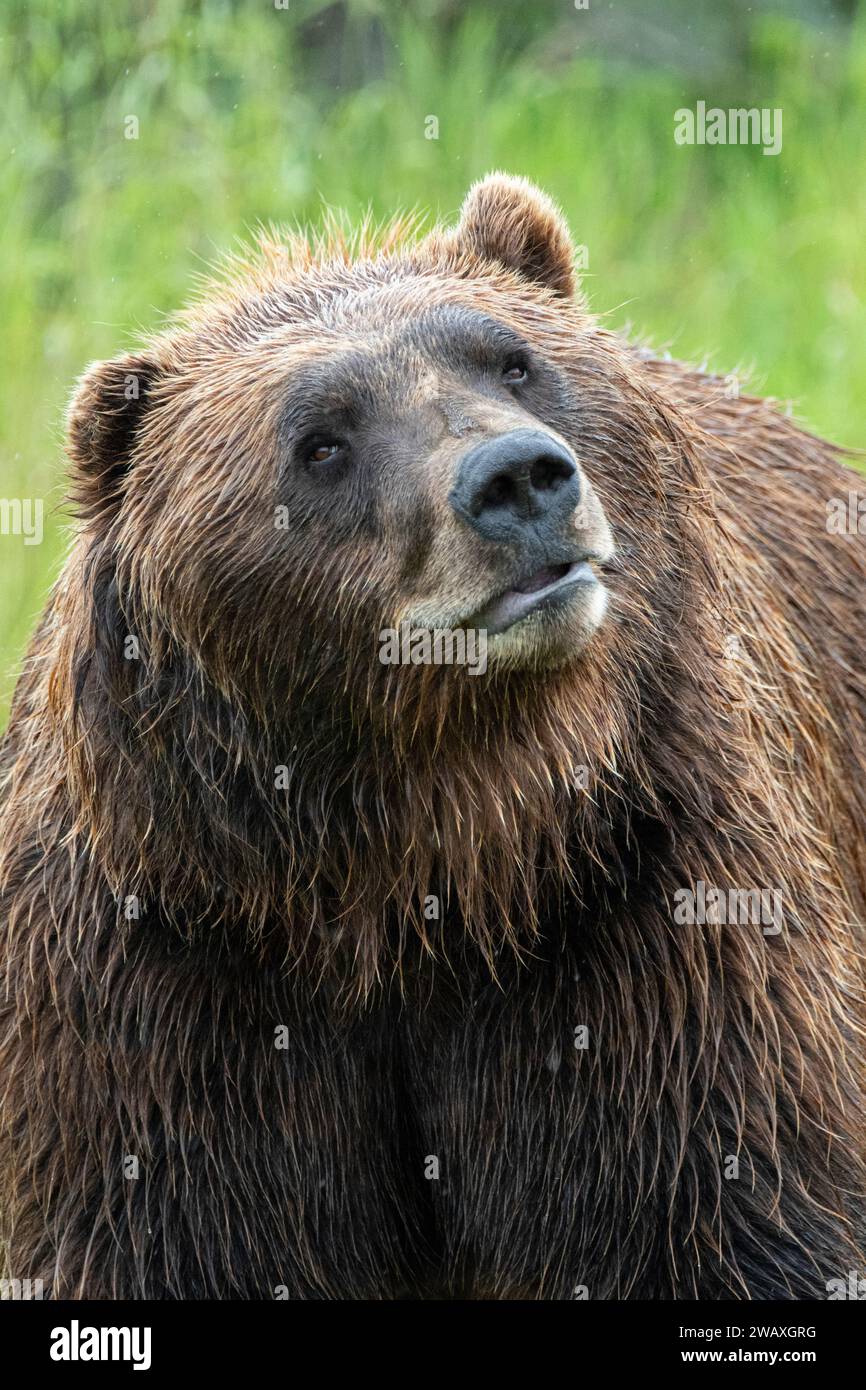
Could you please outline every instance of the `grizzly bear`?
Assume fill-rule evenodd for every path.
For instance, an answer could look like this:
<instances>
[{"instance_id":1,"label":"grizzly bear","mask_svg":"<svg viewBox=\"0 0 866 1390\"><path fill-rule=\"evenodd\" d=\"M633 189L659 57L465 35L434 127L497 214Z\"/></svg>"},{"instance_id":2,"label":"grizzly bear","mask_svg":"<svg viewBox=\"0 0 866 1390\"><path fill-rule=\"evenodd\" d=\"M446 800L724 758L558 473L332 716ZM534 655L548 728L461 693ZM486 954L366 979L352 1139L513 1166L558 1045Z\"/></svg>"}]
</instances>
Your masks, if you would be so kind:
<instances>
[{"instance_id":1,"label":"grizzly bear","mask_svg":"<svg viewBox=\"0 0 866 1390\"><path fill-rule=\"evenodd\" d=\"M159 337L84 374L68 412L68 450L78 531L18 686L3 756L0 1200L9 1274L73 1298L512 1299L819 1299L864 1262L862 925L866 911L866 559L861 538L827 520L858 482L834 450L765 402L619 338L590 315L578 292L569 232L549 199L522 180L494 174L471 189L456 227L275 238L234 263Z\"/></svg>"}]
</instances>

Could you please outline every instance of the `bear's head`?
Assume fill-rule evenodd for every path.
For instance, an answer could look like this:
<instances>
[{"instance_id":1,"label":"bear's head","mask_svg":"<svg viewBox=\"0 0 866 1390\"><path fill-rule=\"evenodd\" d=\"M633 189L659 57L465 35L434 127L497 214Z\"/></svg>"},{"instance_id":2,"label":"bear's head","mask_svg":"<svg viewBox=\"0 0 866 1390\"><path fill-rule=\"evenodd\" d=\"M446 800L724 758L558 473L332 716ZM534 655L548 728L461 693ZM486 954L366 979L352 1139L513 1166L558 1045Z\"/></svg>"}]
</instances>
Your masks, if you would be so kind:
<instances>
[{"instance_id":1,"label":"bear's head","mask_svg":"<svg viewBox=\"0 0 866 1390\"><path fill-rule=\"evenodd\" d=\"M571 241L554 206L523 180L493 175L471 190L455 230L434 233L419 244L355 256L346 244L318 252L273 244L145 351L92 367L81 383L70 414L69 435L79 503L96 527L111 533L125 594L149 629L155 624L240 697L323 701L362 691L374 713L390 684L391 664L428 664L417 632L484 633L490 672L530 666L535 673L579 662L605 626L623 617L609 602L618 541L628 556L652 555L652 575L662 566L673 491L679 500L685 482L672 428L637 377L632 355L591 320L577 301ZM649 571L639 586L656 619L666 599L648 592ZM435 654L459 658L466 645L455 644ZM448 679L453 687L467 663L458 659ZM399 635L389 654L384 633Z\"/></svg>"},{"instance_id":2,"label":"bear's head","mask_svg":"<svg viewBox=\"0 0 866 1390\"><path fill-rule=\"evenodd\" d=\"M595 805L639 758L636 742L671 720L666 671L684 663L708 552L690 507L704 496L700 470L676 410L653 389L641 355L590 318L577 294L572 241L548 198L520 179L493 174L470 190L457 225L417 239L398 225L382 234L268 241L143 350L91 368L80 383L69 416L69 449L82 528L67 594L88 594L90 621L72 656L69 680L78 712L70 741L77 751L102 737L109 762L90 751L80 777L81 796L114 803L118 745L138 772L141 813L127 806L101 841L117 844L117 820L133 820L138 848L185 815L209 817L211 857L227 867L244 837L282 844L286 820L273 792L274 767L283 768L296 840L275 873L298 874L298 838L319 855L309 882L327 883L328 841L336 846L330 890L342 899L361 858L376 864L384 897L403 856L416 894L439 864L449 878L476 875L478 900L497 873L506 886L576 791ZM478 865L479 844L498 846L486 875ZM193 851L176 843L178 873Z\"/></svg>"}]
</instances>

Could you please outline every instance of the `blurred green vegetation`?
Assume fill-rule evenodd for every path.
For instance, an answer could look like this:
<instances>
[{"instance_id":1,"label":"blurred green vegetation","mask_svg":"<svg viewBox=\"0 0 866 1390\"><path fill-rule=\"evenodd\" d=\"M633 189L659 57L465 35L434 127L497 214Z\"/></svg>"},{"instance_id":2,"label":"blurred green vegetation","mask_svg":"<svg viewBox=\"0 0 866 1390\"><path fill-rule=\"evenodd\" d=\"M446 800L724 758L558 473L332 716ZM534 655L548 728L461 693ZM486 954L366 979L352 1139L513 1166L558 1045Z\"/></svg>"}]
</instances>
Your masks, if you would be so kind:
<instances>
[{"instance_id":1,"label":"blurred green vegetation","mask_svg":"<svg viewBox=\"0 0 866 1390\"><path fill-rule=\"evenodd\" d=\"M183 300L197 271L261 220L316 221L323 202L382 216L411 205L450 218L471 180L494 166L530 176L560 201L588 255L587 291L593 307L677 354L722 369L753 368L757 388L788 400L810 426L846 444L866 445L866 265L862 246L866 219L866 27L854 3L764 4L624 0L580 10L567 0L531 5L474 0L352 0L324 5L311 0L5 0L0 21L0 86L4 98L0 201L3 255L0 261L0 497L44 497L47 529L41 546L0 535L0 716L4 712L21 656L66 544L61 448L62 413L72 382L88 361L123 349ZM784 147L775 159L755 147L676 146L673 111L698 102L782 108ZM427 117L438 118L438 140L424 138ZM124 138L129 115L139 119L138 139Z\"/></svg>"}]
</instances>

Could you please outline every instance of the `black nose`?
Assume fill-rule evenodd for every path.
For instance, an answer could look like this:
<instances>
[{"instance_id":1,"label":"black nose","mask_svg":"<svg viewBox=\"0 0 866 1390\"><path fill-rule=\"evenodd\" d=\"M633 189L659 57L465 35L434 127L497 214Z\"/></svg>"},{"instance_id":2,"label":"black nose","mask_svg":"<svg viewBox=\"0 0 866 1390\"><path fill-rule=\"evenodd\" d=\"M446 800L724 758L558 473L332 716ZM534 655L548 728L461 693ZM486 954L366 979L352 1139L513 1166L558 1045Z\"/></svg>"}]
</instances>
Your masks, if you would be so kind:
<instances>
[{"instance_id":1,"label":"black nose","mask_svg":"<svg viewBox=\"0 0 866 1390\"><path fill-rule=\"evenodd\" d=\"M456 481L449 497L453 509L486 540L505 541L516 539L527 528L555 528L576 508L580 500L580 480L577 468L568 451L554 439L541 431L516 430L478 445L466 454L460 464Z\"/></svg>"}]
</instances>

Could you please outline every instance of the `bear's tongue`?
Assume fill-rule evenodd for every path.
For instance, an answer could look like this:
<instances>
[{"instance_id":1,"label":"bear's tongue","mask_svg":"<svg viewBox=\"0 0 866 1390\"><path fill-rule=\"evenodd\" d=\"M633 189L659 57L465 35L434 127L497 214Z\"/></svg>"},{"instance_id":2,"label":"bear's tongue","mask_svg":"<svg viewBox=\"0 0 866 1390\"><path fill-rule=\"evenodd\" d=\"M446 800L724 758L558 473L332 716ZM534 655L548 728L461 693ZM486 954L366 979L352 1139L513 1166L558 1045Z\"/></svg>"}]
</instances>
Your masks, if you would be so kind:
<instances>
[{"instance_id":1,"label":"bear's tongue","mask_svg":"<svg viewBox=\"0 0 866 1390\"><path fill-rule=\"evenodd\" d=\"M564 576L569 567L566 563L538 570L521 583L513 586L511 592L528 594L536 592L546 587Z\"/></svg>"}]
</instances>

